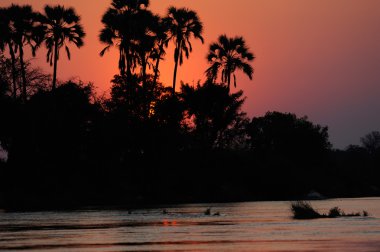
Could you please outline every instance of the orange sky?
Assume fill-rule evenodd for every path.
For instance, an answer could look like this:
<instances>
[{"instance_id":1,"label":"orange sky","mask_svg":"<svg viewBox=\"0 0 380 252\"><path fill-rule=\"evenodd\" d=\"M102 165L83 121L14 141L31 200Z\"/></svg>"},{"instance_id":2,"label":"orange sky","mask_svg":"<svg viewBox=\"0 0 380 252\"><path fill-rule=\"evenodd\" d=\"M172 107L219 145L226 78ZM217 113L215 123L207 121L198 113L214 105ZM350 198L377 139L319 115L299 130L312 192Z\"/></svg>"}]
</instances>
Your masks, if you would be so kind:
<instances>
[{"instance_id":1,"label":"orange sky","mask_svg":"<svg viewBox=\"0 0 380 252\"><path fill-rule=\"evenodd\" d=\"M215 41L219 35L225 33L230 36L242 35L257 58L254 62L255 74L253 81L242 75L238 75L238 88L243 89L247 98L244 108L251 117L261 115L268 111L293 112L300 116L307 115L314 122L329 126L331 139L335 147L342 148L351 143L359 144L359 138L372 130L380 130L380 1L375 0L196 0L151 0L151 10L164 15L168 6L186 7L197 11L205 27L205 46L198 41L194 41L194 51L179 70L177 79L190 83L195 83L204 77L203 73L207 66L205 58L209 43ZM7 6L12 3L23 4L32 4L35 10L41 11L45 4L61 4L74 7L81 16L86 33L85 46L79 50L72 47L72 59L69 63L63 56L60 60L58 67L58 79L65 80L72 77L78 77L84 81L93 81L100 91L109 91L111 77L117 72L117 52L113 49L101 59L98 52L104 47L98 41L98 34L101 27L100 20L111 0L0 0L0 6ZM172 46L166 60L161 66L162 82L170 84L172 80L173 62ZM53 71L45 61L45 50L39 50L35 63L48 71Z\"/></svg>"}]
</instances>

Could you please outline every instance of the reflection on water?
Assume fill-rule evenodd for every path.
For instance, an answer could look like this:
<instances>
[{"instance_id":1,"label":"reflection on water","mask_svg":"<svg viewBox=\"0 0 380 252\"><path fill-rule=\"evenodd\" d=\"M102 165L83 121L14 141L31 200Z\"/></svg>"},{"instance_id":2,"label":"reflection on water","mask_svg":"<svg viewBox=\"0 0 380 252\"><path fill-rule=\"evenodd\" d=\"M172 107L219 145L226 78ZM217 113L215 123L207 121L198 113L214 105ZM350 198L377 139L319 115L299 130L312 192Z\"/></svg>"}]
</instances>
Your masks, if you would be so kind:
<instances>
[{"instance_id":1,"label":"reflection on water","mask_svg":"<svg viewBox=\"0 0 380 252\"><path fill-rule=\"evenodd\" d=\"M181 205L157 209L143 209L130 212L123 210L95 210L60 212L46 212L0 213L0 251L49 251L53 252L70 251L108 251L112 252L137 251L217 251L225 250L246 251L380 251L380 198L364 198L360 199L340 199L312 202L313 206L322 212L327 212L332 206L339 206L347 212L366 210L370 213L371 217L358 217L331 219L307 220L293 220L290 215L289 202L256 202L217 204L203 204ZM212 205L212 212L220 212L220 216L204 215L205 210Z\"/></svg>"}]
</instances>

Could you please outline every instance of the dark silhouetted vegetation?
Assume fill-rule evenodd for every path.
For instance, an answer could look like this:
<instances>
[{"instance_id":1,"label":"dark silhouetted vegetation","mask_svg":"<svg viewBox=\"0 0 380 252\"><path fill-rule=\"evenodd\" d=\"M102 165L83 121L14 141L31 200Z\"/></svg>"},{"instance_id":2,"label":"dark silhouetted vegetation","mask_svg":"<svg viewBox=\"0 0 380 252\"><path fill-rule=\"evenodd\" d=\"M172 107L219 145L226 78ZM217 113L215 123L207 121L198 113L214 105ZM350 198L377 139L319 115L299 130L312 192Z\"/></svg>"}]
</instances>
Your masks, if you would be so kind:
<instances>
[{"instance_id":1,"label":"dark silhouetted vegetation","mask_svg":"<svg viewBox=\"0 0 380 252\"><path fill-rule=\"evenodd\" d=\"M293 202L291 205L291 210L295 219L311 219L320 218L323 216L315 210L314 209L308 202L300 201L296 201L298 202Z\"/></svg>"},{"instance_id":2,"label":"dark silhouetted vegetation","mask_svg":"<svg viewBox=\"0 0 380 252\"><path fill-rule=\"evenodd\" d=\"M71 42L75 44L78 48L83 46L83 38L85 34L81 25L79 22L80 18L75 12L74 8L66 8L60 5L53 6L46 5L44 9L44 15L40 15L39 17L43 27L45 36L44 37L45 43L48 50L47 53L47 61L54 67L52 88L55 90L56 86L57 66L58 62L60 50L64 45L68 59L70 59L71 55L67 42Z\"/></svg>"},{"instance_id":3,"label":"dark silhouetted vegetation","mask_svg":"<svg viewBox=\"0 0 380 252\"><path fill-rule=\"evenodd\" d=\"M198 16L196 12L193 11L186 8L178 8L171 6L168 10L167 16L164 18L163 22L167 25L168 29L169 39L173 41L175 45L174 58L175 65L174 69L173 84L173 95L175 94L176 80L178 65L182 65L184 57L184 54L187 59L192 51L192 45L190 41L191 38L200 39L203 44L204 40L202 36L203 30L203 25Z\"/></svg>"},{"instance_id":4,"label":"dark silhouetted vegetation","mask_svg":"<svg viewBox=\"0 0 380 252\"><path fill-rule=\"evenodd\" d=\"M303 201L296 201L291 204L291 210L293 214L293 218L296 219L310 219L327 218L348 217L359 217L361 216L366 217L369 215L367 211L346 214L345 212L338 207L334 207L329 210L328 214L321 214L312 207L310 203Z\"/></svg>"},{"instance_id":5,"label":"dark silhouetted vegetation","mask_svg":"<svg viewBox=\"0 0 380 252\"><path fill-rule=\"evenodd\" d=\"M9 28L11 29L10 36L11 43L10 47L14 47L9 51L19 52L18 60L19 59L22 81L22 97L25 103L27 96L27 81L24 53L25 46L29 46L33 55L35 55L37 49L41 43L43 38L43 28L39 23L38 14L31 9L33 8L29 5L20 6L16 5L11 5L6 11L11 21Z\"/></svg>"},{"instance_id":6,"label":"dark silhouetted vegetation","mask_svg":"<svg viewBox=\"0 0 380 252\"><path fill-rule=\"evenodd\" d=\"M0 207L15 208L31 208L72 207L91 204L141 204L257 200L302 199L311 191L316 191L327 197L362 196L379 195L380 149L378 133L374 132L362 139L363 146L351 146L345 150L333 150L329 141L328 128L291 113L269 112L263 116L251 118L242 110L245 98L242 90L230 91L230 82L236 70L241 70L251 79L253 72L251 62L253 57L242 37L230 38L226 35L220 36L218 42L210 45L208 80L194 85L182 83L179 91L175 92L177 68L192 51L191 41L195 38L203 42L203 26L196 12L183 8L170 7L166 16L161 17L149 10L149 0L114 0L102 17L103 28L98 37L105 46L100 55L115 46L119 52L119 73L112 78L110 95L98 96L92 84L79 81L57 82L54 69L52 90L50 76L34 66L32 60L24 58L24 50L30 50L34 54L44 41L48 49L48 58L56 70L60 49L71 41L80 48L85 33L79 22L79 17L72 8L45 7L45 18L30 7L14 5L0 9L0 116L0 143L8 155L7 160L0 160ZM161 82L159 66L171 41L175 45L173 86ZM304 215L317 215L307 205L297 204L297 208L305 211ZM343 215L339 209L334 209L330 215ZM221 73L221 83L215 81Z\"/></svg>"},{"instance_id":7,"label":"dark silhouetted vegetation","mask_svg":"<svg viewBox=\"0 0 380 252\"><path fill-rule=\"evenodd\" d=\"M247 47L245 42L242 37L229 38L225 35L221 35L218 39L218 42L210 45L210 51L207 57L208 62L212 65L206 70L207 77L215 82L217 78L220 71L221 73L221 78L223 83L227 83L228 90L230 90L231 78L232 74L234 81L234 85L236 88L236 76L234 72L237 70L241 70L252 80L253 73L253 69L249 62L253 61L254 57Z\"/></svg>"}]
</instances>

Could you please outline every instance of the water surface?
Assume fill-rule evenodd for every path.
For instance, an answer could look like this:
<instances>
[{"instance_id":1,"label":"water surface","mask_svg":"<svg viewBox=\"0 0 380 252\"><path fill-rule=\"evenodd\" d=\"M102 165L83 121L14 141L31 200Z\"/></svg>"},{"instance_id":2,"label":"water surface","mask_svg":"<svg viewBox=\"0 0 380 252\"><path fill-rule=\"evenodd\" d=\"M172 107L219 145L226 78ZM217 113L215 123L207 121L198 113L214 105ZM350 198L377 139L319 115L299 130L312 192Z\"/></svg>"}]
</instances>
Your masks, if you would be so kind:
<instances>
[{"instance_id":1,"label":"water surface","mask_svg":"<svg viewBox=\"0 0 380 252\"><path fill-rule=\"evenodd\" d=\"M51 252L102 251L116 252L137 251L380 251L380 198L362 198L358 199L337 199L321 201L311 201L312 205L321 212L327 212L330 207L338 206L347 212L366 210L370 213L370 217L348 217L333 219L303 220L292 220L290 210L290 202L255 202L212 204L202 204L180 205L165 207L168 213L164 213L163 208L134 210L130 212L126 210L89 210L58 212L34 212L0 213L0 251L47 251ZM203 213L210 205L212 213L220 212L219 216L208 216Z\"/></svg>"}]
</instances>

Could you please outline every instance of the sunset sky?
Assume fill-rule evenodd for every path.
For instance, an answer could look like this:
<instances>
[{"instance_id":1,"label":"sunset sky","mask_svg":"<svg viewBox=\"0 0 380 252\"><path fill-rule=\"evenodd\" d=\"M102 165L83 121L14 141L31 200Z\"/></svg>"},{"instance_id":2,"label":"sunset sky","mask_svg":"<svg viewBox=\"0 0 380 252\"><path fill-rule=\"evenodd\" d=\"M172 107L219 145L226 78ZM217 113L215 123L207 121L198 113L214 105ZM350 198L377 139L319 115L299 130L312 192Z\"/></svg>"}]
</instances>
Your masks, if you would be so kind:
<instances>
[{"instance_id":1,"label":"sunset sky","mask_svg":"<svg viewBox=\"0 0 380 252\"><path fill-rule=\"evenodd\" d=\"M300 116L307 115L312 122L329 126L330 139L336 148L343 148L350 144L358 144L360 137L371 131L380 129L380 0L192 0L151 0L151 11L164 15L168 6L185 7L195 10L203 21L205 44L193 41L194 51L179 69L177 80L195 84L200 79L204 79L204 72L207 67L206 56L209 44L215 41L220 34L231 36L242 35L256 57L253 65L255 72L253 81L242 75L238 75L238 89L243 89L247 98L244 109L250 117L263 115L268 111L292 112ZM45 4L61 4L74 7L82 17L82 22L87 34L84 47L79 50L71 46L72 58L70 62L65 57L61 57L58 67L58 79L80 78L81 80L94 82L100 92L109 92L113 75L117 73L117 49L112 49L103 58L98 55L104 46L98 41L98 35L101 28L101 17L110 4L111 0L0 0L0 6L7 6L12 3L21 4L32 4L35 10L41 11ZM171 84L174 64L173 60L172 45L161 67L162 76L161 81L167 85ZM45 61L45 50L39 50L34 64L52 73L52 69Z\"/></svg>"}]
</instances>

